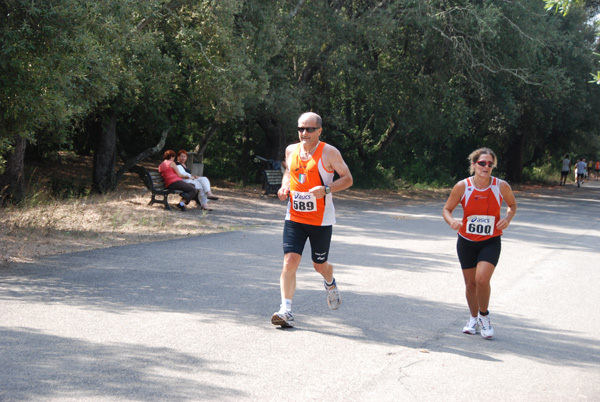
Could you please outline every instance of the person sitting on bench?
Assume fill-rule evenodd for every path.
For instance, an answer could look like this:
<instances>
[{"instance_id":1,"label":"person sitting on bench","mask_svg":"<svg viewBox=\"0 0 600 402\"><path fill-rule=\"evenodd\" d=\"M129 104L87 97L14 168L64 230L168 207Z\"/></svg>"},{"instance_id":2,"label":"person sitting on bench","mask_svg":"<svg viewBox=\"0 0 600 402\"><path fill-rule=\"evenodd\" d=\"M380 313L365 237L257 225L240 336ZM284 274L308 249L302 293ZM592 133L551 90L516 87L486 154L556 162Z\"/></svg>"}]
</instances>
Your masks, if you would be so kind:
<instances>
[{"instance_id":1,"label":"person sitting on bench","mask_svg":"<svg viewBox=\"0 0 600 402\"><path fill-rule=\"evenodd\" d=\"M193 184L198 191L196 200L201 206L203 210L211 211L213 209L207 208L208 200L218 200L218 197L214 196L211 190L209 179L206 177L193 175L186 165L187 157L187 152L184 150L180 150L177 154L177 159L176 163L179 173L184 177L184 181L188 183Z\"/></svg>"},{"instance_id":2,"label":"person sitting on bench","mask_svg":"<svg viewBox=\"0 0 600 402\"><path fill-rule=\"evenodd\" d=\"M185 206L193 199L197 197L197 191L194 185L183 181L184 177L179 171L175 162L176 153L172 150L166 150L163 155L163 161L159 166L158 170L161 174L165 183L165 188L172 190L178 190L182 191L181 197L185 200L185 204L183 200L179 202L178 207L184 212L186 208Z\"/></svg>"}]
</instances>

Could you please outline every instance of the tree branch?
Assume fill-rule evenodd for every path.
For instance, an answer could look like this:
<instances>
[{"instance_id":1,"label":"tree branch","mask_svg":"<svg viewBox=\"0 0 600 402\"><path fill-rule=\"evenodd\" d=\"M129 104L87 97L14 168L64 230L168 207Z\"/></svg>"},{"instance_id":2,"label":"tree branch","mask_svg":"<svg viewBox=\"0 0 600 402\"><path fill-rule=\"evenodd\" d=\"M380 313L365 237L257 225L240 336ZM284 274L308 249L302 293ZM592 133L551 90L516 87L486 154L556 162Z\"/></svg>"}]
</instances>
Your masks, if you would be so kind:
<instances>
[{"instance_id":1,"label":"tree branch","mask_svg":"<svg viewBox=\"0 0 600 402\"><path fill-rule=\"evenodd\" d=\"M138 174L143 179L144 170L136 165L139 162L161 151L165 144L168 133L172 127L170 127L163 131L160 139L156 146L147 149L139 154L133 158L126 160L126 156L121 152L121 158L124 163L124 165L120 168L116 174L116 178L115 185L116 186L123 174L129 171L132 171Z\"/></svg>"}]
</instances>

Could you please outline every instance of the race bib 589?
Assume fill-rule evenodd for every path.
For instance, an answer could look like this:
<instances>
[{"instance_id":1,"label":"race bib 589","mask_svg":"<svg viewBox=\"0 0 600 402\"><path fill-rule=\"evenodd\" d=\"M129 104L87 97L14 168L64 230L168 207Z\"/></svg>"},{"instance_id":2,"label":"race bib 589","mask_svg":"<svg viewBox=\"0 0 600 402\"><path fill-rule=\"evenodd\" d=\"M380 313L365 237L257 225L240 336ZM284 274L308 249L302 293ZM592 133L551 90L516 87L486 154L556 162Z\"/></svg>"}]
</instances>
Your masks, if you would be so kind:
<instances>
[{"instance_id":1,"label":"race bib 589","mask_svg":"<svg viewBox=\"0 0 600 402\"><path fill-rule=\"evenodd\" d=\"M298 212L311 212L316 211L317 207L316 197L312 193L306 192L301 192L293 191L291 199L293 209Z\"/></svg>"}]
</instances>

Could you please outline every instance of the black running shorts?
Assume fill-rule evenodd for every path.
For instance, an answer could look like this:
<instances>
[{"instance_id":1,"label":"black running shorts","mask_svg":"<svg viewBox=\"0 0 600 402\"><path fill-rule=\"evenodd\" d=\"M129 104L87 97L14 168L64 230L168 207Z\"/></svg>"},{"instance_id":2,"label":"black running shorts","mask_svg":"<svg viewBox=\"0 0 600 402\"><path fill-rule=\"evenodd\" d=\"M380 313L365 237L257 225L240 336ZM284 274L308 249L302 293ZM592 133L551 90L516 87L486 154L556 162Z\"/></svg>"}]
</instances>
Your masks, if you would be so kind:
<instances>
[{"instance_id":1,"label":"black running shorts","mask_svg":"<svg viewBox=\"0 0 600 402\"><path fill-rule=\"evenodd\" d=\"M283 238L283 248L284 254L292 252L302 255L307 238L310 240L312 255L312 261L319 264L326 262L328 258L332 234L332 226L317 226L304 224L286 220L284 225Z\"/></svg>"},{"instance_id":2,"label":"black running shorts","mask_svg":"<svg viewBox=\"0 0 600 402\"><path fill-rule=\"evenodd\" d=\"M484 261L496 266L499 260L501 249L501 236L497 236L483 241L471 241L466 239L461 236L458 236L457 245L457 252L460 263L463 270L466 269L475 268L480 261Z\"/></svg>"}]
</instances>

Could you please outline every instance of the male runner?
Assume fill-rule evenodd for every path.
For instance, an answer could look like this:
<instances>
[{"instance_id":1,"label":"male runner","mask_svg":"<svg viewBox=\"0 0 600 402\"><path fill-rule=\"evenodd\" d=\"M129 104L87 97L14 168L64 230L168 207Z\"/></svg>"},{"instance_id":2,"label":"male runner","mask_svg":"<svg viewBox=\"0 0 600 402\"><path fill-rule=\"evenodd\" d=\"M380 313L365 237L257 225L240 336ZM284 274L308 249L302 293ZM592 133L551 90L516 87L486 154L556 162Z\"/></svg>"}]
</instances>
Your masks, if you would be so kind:
<instances>
[{"instance_id":1,"label":"male runner","mask_svg":"<svg viewBox=\"0 0 600 402\"><path fill-rule=\"evenodd\" d=\"M581 183L582 185L587 166L585 159L581 159L580 161L579 159L576 165L577 167L577 185L579 188Z\"/></svg>"},{"instance_id":2,"label":"male runner","mask_svg":"<svg viewBox=\"0 0 600 402\"><path fill-rule=\"evenodd\" d=\"M562 161L562 164L561 177L559 185L561 186L565 186L566 184L567 177L570 171L571 166L571 162L567 153Z\"/></svg>"},{"instance_id":3,"label":"male runner","mask_svg":"<svg viewBox=\"0 0 600 402\"><path fill-rule=\"evenodd\" d=\"M299 143L289 145L286 150L286 168L278 194L280 201L288 200L288 204L283 233L284 262L280 278L281 300L280 310L272 315L271 324L287 327L293 326L292 301L296 286L296 275L306 240L310 239L313 265L316 271L323 276L329 307L334 310L340 306L341 298L333 274L333 267L328 261L328 255L332 233L332 226L335 222L335 213L331 193L349 188L353 182L351 174L339 151L334 147L319 140L322 130L322 120L319 115L311 112L302 114L298 120ZM333 182L334 172L340 177Z\"/></svg>"}]
</instances>

